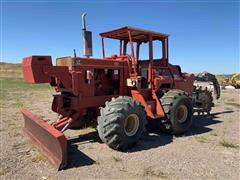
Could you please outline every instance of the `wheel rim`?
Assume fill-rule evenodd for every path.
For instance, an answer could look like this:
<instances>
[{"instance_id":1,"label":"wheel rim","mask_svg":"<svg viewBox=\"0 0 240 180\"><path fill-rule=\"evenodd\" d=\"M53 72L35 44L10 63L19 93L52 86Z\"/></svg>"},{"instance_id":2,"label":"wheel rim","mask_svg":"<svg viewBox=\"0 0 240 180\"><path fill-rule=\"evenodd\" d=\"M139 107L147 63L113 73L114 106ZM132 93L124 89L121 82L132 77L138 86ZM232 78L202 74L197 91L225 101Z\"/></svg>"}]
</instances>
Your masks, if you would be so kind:
<instances>
[{"instance_id":1,"label":"wheel rim","mask_svg":"<svg viewBox=\"0 0 240 180\"><path fill-rule=\"evenodd\" d=\"M181 105L177 108L176 113L176 117L178 122L182 123L186 121L188 114L188 110L186 106L185 105Z\"/></svg>"},{"instance_id":2,"label":"wheel rim","mask_svg":"<svg viewBox=\"0 0 240 180\"><path fill-rule=\"evenodd\" d=\"M134 136L136 133L139 127L139 117L135 114L131 114L125 119L124 124L124 130L126 135L129 136Z\"/></svg>"}]
</instances>

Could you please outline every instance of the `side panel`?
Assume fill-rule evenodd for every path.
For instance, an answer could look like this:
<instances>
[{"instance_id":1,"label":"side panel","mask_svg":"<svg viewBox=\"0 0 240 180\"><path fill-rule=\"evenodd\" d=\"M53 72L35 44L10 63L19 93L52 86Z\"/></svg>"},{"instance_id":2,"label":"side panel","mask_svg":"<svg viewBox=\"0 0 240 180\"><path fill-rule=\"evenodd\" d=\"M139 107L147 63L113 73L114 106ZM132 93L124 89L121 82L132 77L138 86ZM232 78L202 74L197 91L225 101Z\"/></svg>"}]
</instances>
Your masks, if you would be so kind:
<instances>
[{"instance_id":1,"label":"side panel","mask_svg":"<svg viewBox=\"0 0 240 180\"><path fill-rule=\"evenodd\" d=\"M186 92L190 95L192 94L194 86L193 87L194 79L194 75L192 74L183 74L183 78L175 78L174 81L174 88L176 89L180 89Z\"/></svg>"},{"instance_id":2,"label":"side panel","mask_svg":"<svg viewBox=\"0 0 240 180\"><path fill-rule=\"evenodd\" d=\"M55 95L52 106L52 110L65 116L69 115L71 111L79 113L81 116L85 114L88 108L97 108L104 105L106 101L110 101L112 97L117 97L120 95L126 95L129 93L126 86L126 79L128 75L128 71L127 66L123 61L103 60L88 59L76 58L72 58L72 63L68 63L71 65L71 69L69 73L71 77L71 81L72 87L68 89L62 89L57 87L61 94ZM67 67L62 65L62 64L66 64L62 58L61 61L61 65L54 68ZM69 62L69 58L65 58L65 60Z\"/></svg>"},{"instance_id":3,"label":"side panel","mask_svg":"<svg viewBox=\"0 0 240 180\"><path fill-rule=\"evenodd\" d=\"M22 71L24 80L28 83L49 83L51 79L50 76L46 75L43 70L44 65L45 66L49 66L52 67L52 63L51 56L31 56L23 58L22 67Z\"/></svg>"}]
</instances>

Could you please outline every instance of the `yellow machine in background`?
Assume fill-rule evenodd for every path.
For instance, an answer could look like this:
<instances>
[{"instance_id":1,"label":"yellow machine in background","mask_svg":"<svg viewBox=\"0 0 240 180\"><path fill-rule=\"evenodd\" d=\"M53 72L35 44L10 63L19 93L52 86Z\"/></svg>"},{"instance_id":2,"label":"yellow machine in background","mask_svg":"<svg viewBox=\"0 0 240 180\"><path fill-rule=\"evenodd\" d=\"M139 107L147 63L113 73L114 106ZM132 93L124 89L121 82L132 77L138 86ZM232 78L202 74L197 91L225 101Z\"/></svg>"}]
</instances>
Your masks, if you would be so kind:
<instances>
[{"instance_id":1,"label":"yellow machine in background","mask_svg":"<svg viewBox=\"0 0 240 180\"><path fill-rule=\"evenodd\" d=\"M230 78L223 80L222 84L223 83L226 87L226 85L231 85L235 87L236 88L240 88L240 73L237 73L233 74Z\"/></svg>"}]
</instances>

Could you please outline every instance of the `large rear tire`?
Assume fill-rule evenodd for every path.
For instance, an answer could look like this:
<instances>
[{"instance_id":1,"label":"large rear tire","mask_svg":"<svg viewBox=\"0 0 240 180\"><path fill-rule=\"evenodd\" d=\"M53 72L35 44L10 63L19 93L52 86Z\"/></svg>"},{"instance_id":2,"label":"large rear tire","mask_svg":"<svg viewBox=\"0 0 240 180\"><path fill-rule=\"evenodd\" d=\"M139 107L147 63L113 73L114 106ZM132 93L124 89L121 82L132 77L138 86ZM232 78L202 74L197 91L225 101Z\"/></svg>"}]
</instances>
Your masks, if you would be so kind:
<instances>
[{"instance_id":1,"label":"large rear tire","mask_svg":"<svg viewBox=\"0 0 240 180\"><path fill-rule=\"evenodd\" d=\"M121 96L117 98L113 98L110 102L105 103L106 106L100 110L100 115L98 118L98 124L97 128L100 139L110 147L114 149L121 150L125 150L132 147L138 141L142 134L144 130L146 121L146 114L143 106L137 101L130 97L126 96Z\"/></svg>"},{"instance_id":2,"label":"large rear tire","mask_svg":"<svg viewBox=\"0 0 240 180\"><path fill-rule=\"evenodd\" d=\"M183 133L188 130L192 123L193 109L192 101L191 100L184 91L175 89L177 90L171 90L164 94L160 100L165 113L168 119L170 127L170 132L176 135L182 134Z\"/></svg>"}]
</instances>

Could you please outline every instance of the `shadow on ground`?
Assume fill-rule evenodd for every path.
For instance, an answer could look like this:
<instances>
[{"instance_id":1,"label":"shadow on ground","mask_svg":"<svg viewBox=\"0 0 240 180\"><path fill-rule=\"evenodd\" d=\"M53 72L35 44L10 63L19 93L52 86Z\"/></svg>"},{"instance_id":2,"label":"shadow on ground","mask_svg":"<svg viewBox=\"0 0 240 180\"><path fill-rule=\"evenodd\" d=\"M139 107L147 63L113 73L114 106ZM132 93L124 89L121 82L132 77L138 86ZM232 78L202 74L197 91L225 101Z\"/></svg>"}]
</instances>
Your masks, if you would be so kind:
<instances>
[{"instance_id":1,"label":"shadow on ground","mask_svg":"<svg viewBox=\"0 0 240 180\"><path fill-rule=\"evenodd\" d=\"M78 146L73 144L69 144L68 147L69 152L68 153L68 164L66 168L67 169L77 167L91 165L95 163L95 161L88 156L82 152L78 150Z\"/></svg>"},{"instance_id":2,"label":"shadow on ground","mask_svg":"<svg viewBox=\"0 0 240 180\"><path fill-rule=\"evenodd\" d=\"M168 134L161 131L158 127L157 123L151 123L151 127L148 128L148 132L147 132L136 146L129 150L127 151L129 152L133 152L151 149L166 145L172 142L174 137L174 135ZM223 112L213 113L209 115L199 115L193 116L193 122L192 126L187 132L180 136L191 136L206 133L212 130L211 128L207 127L208 126L214 124L221 123L221 121L217 120L219 114L230 113L234 111L225 111Z\"/></svg>"},{"instance_id":3,"label":"shadow on ground","mask_svg":"<svg viewBox=\"0 0 240 180\"><path fill-rule=\"evenodd\" d=\"M78 149L78 144L85 141L85 143L90 142L94 142L94 139L100 139L98 137L97 132L92 132L86 135L82 136L84 137L80 136L74 137L70 139L68 139L68 164L66 168L65 169L73 168L82 166L86 166L91 165L95 163L97 162L95 161L91 158L82 152ZM90 137L92 138L94 138L90 140Z\"/></svg>"},{"instance_id":4,"label":"shadow on ground","mask_svg":"<svg viewBox=\"0 0 240 180\"><path fill-rule=\"evenodd\" d=\"M95 163L95 161L89 157L78 150L78 145L80 145L86 143L91 143L93 142L102 143L98 135L97 131L94 131L87 134L82 135L74 137L68 140L69 160L68 164L69 164L67 168L77 167L82 166L91 165ZM154 127L148 129L148 132L145 132L143 136L137 144L132 148L127 151L129 153L146 150L166 145L172 142L174 136L170 134L168 134L161 132L158 128ZM210 131L212 131L212 129L208 127L207 126L223 122L218 120L217 119L220 114L231 113L234 111L222 111L224 112L213 113L209 115L197 115L193 116L193 124L190 130L181 136L191 136L206 133Z\"/></svg>"},{"instance_id":5,"label":"shadow on ground","mask_svg":"<svg viewBox=\"0 0 240 180\"><path fill-rule=\"evenodd\" d=\"M221 123L222 121L217 120L218 116L222 114L231 113L235 111L224 111L222 112L213 113L209 115L197 115L193 116L193 122L192 127L182 136L189 136L201 134L206 133L213 130L210 128L206 126L209 126L215 124Z\"/></svg>"}]
</instances>

